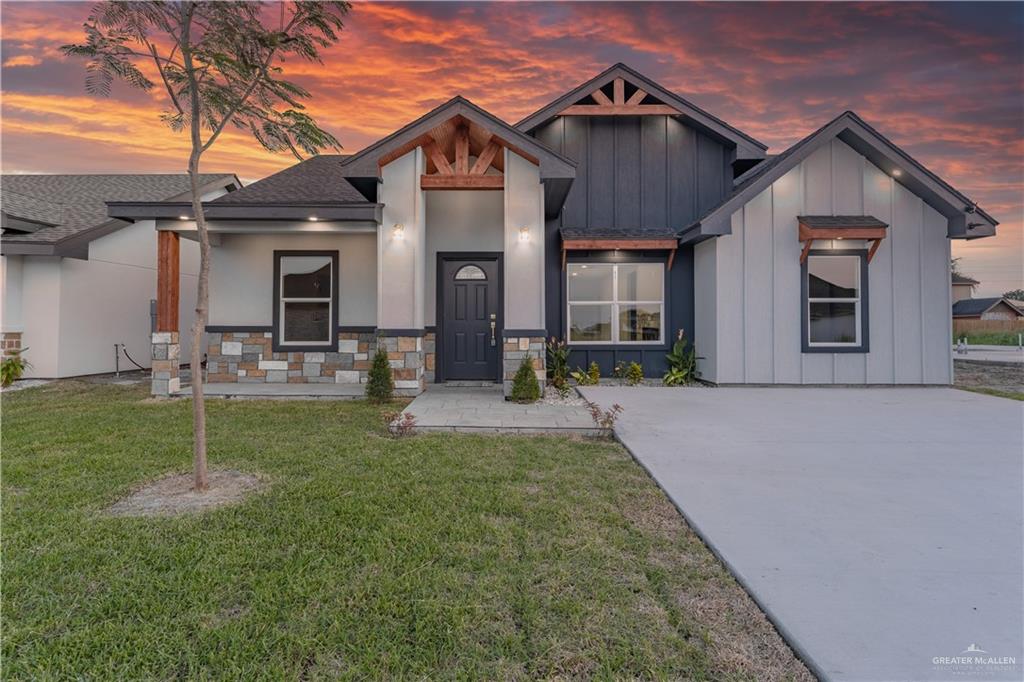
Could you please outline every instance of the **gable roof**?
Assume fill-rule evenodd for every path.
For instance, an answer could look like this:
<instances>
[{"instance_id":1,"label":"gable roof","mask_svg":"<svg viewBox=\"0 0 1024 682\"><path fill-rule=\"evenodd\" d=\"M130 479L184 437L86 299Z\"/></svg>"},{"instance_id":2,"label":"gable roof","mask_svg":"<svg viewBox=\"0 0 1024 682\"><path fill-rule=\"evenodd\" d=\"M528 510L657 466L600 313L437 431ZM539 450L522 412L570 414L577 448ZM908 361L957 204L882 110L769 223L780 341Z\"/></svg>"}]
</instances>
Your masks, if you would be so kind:
<instances>
[{"instance_id":1,"label":"gable roof","mask_svg":"<svg viewBox=\"0 0 1024 682\"><path fill-rule=\"evenodd\" d=\"M994 235L998 222L968 198L925 167L865 122L852 111L846 111L780 154L765 161L737 178L733 192L696 222L685 229L680 236L684 242L695 241L731 233L730 215L826 143L837 137L890 176L895 169L900 171L898 181L949 220L948 237L970 239Z\"/></svg>"},{"instance_id":2,"label":"gable roof","mask_svg":"<svg viewBox=\"0 0 1024 682\"><path fill-rule=\"evenodd\" d=\"M342 173L342 163L349 155L328 154L311 157L240 189L218 198L210 203L215 205L265 203L272 204L309 203L366 203L367 199L348 182Z\"/></svg>"},{"instance_id":3,"label":"gable roof","mask_svg":"<svg viewBox=\"0 0 1024 682\"><path fill-rule=\"evenodd\" d=\"M952 309L952 313L953 317L971 317L980 316L985 313L996 307L1001 303L1004 304L1019 316L1024 316L1024 312L1003 297L975 298L962 299L953 304Z\"/></svg>"},{"instance_id":4,"label":"gable roof","mask_svg":"<svg viewBox=\"0 0 1024 682\"><path fill-rule=\"evenodd\" d=\"M461 96L456 96L342 162L343 172L346 177L379 177L379 160L413 142L447 120L459 116L486 129L504 141L509 148L528 157L532 156L537 160L542 180L551 178L572 180L575 176L576 162L554 151L533 137L512 126Z\"/></svg>"},{"instance_id":5,"label":"gable roof","mask_svg":"<svg viewBox=\"0 0 1024 682\"><path fill-rule=\"evenodd\" d=\"M737 159L764 159L767 146L749 135L737 129L622 63L618 63L566 93L516 124L516 128L529 132L557 115L566 108L617 78L621 78L641 88L650 95L675 108L687 122L715 138L733 144L737 149Z\"/></svg>"},{"instance_id":6,"label":"gable roof","mask_svg":"<svg viewBox=\"0 0 1024 682\"><path fill-rule=\"evenodd\" d=\"M188 174L90 174L68 175L32 174L5 174L0 179L1 208L6 213L9 207L16 217L48 225L28 234L2 234L3 253L33 253L43 255L81 255L81 250L90 241L125 226L127 222L109 219L106 202L114 200L139 201L161 201L183 196L189 192ZM241 186L239 179L234 174L201 174L200 181L207 192L220 187Z\"/></svg>"}]
</instances>

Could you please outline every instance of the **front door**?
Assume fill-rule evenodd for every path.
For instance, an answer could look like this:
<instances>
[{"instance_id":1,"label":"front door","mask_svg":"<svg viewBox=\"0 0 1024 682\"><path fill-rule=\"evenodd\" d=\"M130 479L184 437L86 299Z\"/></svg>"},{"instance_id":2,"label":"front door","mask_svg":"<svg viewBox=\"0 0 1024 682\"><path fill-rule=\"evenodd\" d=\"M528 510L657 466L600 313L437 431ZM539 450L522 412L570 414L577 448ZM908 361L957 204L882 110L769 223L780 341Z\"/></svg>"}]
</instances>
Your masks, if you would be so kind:
<instances>
[{"instance_id":1,"label":"front door","mask_svg":"<svg viewBox=\"0 0 1024 682\"><path fill-rule=\"evenodd\" d=\"M442 370L443 380L498 380L502 338L500 303L500 269L497 256L473 259L445 258L441 259L441 327L440 331Z\"/></svg>"}]
</instances>

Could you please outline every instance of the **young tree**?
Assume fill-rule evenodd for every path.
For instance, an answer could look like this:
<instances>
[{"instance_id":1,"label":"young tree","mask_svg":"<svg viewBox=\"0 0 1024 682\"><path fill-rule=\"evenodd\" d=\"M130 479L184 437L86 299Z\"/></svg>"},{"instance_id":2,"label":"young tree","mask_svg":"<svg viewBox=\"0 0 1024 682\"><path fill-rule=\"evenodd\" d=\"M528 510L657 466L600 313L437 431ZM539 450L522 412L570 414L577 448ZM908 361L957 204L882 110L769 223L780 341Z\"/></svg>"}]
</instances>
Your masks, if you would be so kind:
<instances>
[{"instance_id":1,"label":"young tree","mask_svg":"<svg viewBox=\"0 0 1024 682\"><path fill-rule=\"evenodd\" d=\"M85 43L63 46L65 54L87 58L86 91L108 97L114 78L147 92L155 88L148 74L157 74L166 106L160 118L175 132L188 131L191 147L188 162L193 213L197 228L201 256L195 319L191 332L191 355L194 432L194 480L197 491L207 488L207 455L205 409L201 370L202 350L201 338L207 322L209 291L210 243L199 188L200 160L229 125L250 133L267 151L289 151L298 158L327 148L340 149L338 141L305 113L301 101L311 95L299 85L283 79L281 64L290 57L322 63L319 51L337 42L349 3L305 1L267 5L263 2L171 1L125 2L108 0L94 6L84 25Z\"/></svg>"},{"instance_id":2,"label":"young tree","mask_svg":"<svg viewBox=\"0 0 1024 682\"><path fill-rule=\"evenodd\" d=\"M1014 300L1019 301L1024 301L1024 289L1017 289L1008 291L1003 294L1003 297Z\"/></svg>"}]
</instances>

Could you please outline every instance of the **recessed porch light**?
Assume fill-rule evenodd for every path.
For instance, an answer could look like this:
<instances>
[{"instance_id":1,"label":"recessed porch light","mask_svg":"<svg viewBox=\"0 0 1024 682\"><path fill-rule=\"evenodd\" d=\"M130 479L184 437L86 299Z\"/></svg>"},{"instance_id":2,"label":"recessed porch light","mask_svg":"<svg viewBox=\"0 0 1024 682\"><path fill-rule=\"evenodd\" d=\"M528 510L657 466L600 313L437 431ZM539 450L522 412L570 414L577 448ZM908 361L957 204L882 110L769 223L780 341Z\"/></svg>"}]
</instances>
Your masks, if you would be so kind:
<instances>
[{"instance_id":1,"label":"recessed porch light","mask_svg":"<svg viewBox=\"0 0 1024 682\"><path fill-rule=\"evenodd\" d=\"M179 220L185 221L189 220L189 217L186 215L179 215Z\"/></svg>"},{"instance_id":2,"label":"recessed porch light","mask_svg":"<svg viewBox=\"0 0 1024 682\"><path fill-rule=\"evenodd\" d=\"M892 170L892 173L893 177L900 177L903 173L901 169L897 168Z\"/></svg>"},{"instance_id":3,"label":"recessed porch light","mask_svg":"<svg viewBox=\"0 0 1024 682\"><path fill-rule=\"evenodd\" d=\"M308 220L312 222L316 222L318 221L318 217L314 215L312 215L308 217Z\"/></svg>"}]
</instances>

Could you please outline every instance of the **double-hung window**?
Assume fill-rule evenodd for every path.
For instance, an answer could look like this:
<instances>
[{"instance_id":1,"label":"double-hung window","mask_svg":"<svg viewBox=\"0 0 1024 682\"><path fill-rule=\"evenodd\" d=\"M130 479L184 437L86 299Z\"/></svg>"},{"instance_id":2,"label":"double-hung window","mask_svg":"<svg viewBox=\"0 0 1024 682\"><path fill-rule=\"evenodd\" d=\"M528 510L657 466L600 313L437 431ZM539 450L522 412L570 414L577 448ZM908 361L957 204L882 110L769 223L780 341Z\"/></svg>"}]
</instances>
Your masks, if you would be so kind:
<instances>
[{"instance_id":1,"label":"double-hung window","mask_svg":"<svg viewBox=\"0 0 1024 682\"><path fill-rule=\"evenodd\" d=\"M866 255L858 251L847 254L840 251L825 253L812 251L804 264L803 301L803 352L835 352L840 351L864 352L868 351L867 326Z\"/></svg>"},{"instance_id":2,"label":"double-hung window","mask_svg":"<svg viewBox=\"0 0 1024 682\"><path fill-rule=\"evenodd\" d=\"M275 345L285 349L296 347L331 347L335 342L335 319L337 315L337 252L277 252L276 257L275 280L275 320L274 331Z\"/></svg>"},{"instance_id":3,"label":"double-hung window","mask_svg":"<svg viewBox=\"0 0 1024 682\"><path fill-rule=\"evenodd\" d=\"M567 270L567 302L569 342L575 344L662 344L664 337L664 263L569 263Z\"/></svg>"}]
</instances>

